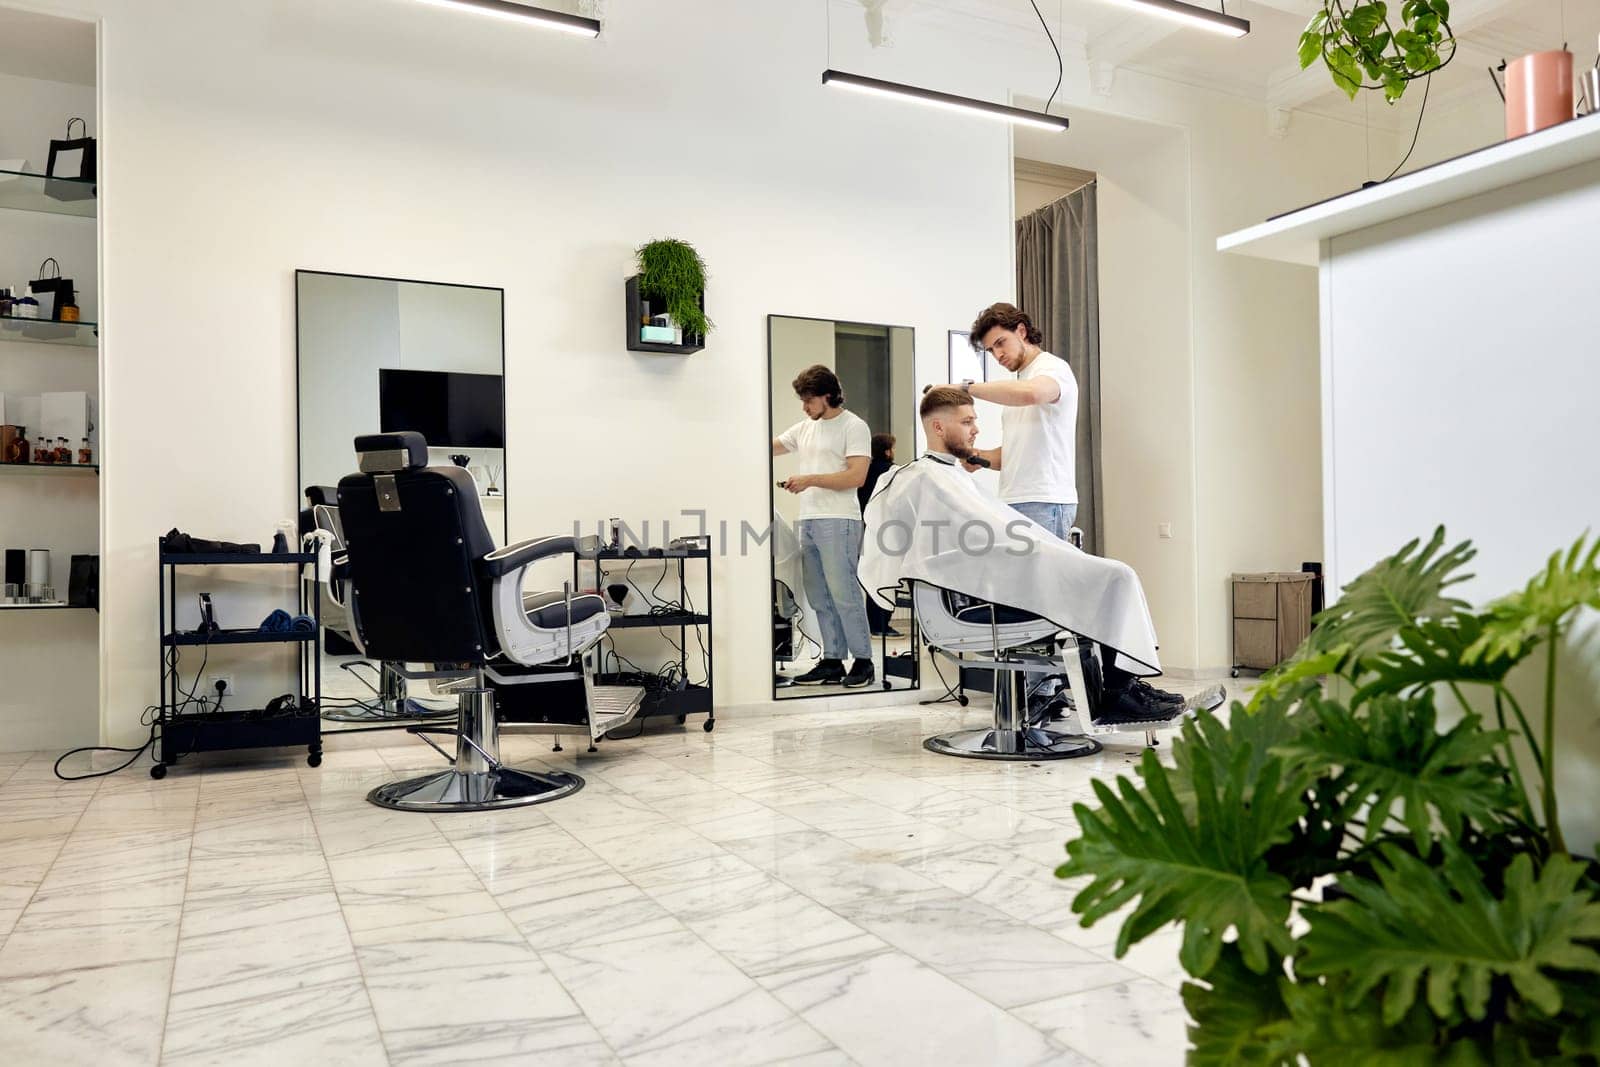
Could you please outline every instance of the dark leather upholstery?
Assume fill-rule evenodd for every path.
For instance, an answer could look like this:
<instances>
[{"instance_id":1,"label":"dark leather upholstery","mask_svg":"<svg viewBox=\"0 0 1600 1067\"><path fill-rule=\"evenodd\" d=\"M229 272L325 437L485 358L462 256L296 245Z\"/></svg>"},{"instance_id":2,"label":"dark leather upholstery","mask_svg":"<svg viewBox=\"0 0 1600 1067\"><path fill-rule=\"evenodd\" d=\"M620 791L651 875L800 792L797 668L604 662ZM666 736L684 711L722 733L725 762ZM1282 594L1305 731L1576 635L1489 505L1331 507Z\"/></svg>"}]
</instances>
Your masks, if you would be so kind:
<instances>
[{"instance_id":1,"label":"dark leather upholstery","mask_svg":"<svg viewBox=\"0 0 1600 1067\"><path fill-rule=\"evenodd\" d=\"M523 599L523 607L532 624L548 629L559 629L568 625L564 594L558 591L526 595ZM600 596L592 594L580 594L572 597L572 624L580 623L606 610L604 601Z\"/></svg>"},{"instance_id":2,"label":"dark leather upholstery","mask_svg":"<svg viewBox=\"0 0 1600 1067\"><path fill-rule=\"evenodd\" d=\"M466 471L457 467L423 468L384 474L352 474L339 483L339 508L349 552L353 607L369 657L379 660L483 664L499 650L493 636L491 580L483 571L481 560L495 548L482 516L475 483ZM428 448L419 434L383 434L357 438L357 451L386 451L402 447L396 438L416 438L424 464ZM375 485L376 478L393 478L400 510L382 511ZM403 445L414 462L419 448L407 440Z\"/></svg>"},{"instance_id":3,"label":"dark leather upholstery","mask_svg":"<svg viewBox=\"0 0 1600 1067\"><path fill-rule=\"evenodd\" d=\"M993 611L993 622L997 625L1036 622L1041 621L1041 617L1007 605L992 605L988 602L958 594L946 592L946 601L955 617L962 622L985 625L991 623L991 607Z\"/></svg>"}]
</instances>

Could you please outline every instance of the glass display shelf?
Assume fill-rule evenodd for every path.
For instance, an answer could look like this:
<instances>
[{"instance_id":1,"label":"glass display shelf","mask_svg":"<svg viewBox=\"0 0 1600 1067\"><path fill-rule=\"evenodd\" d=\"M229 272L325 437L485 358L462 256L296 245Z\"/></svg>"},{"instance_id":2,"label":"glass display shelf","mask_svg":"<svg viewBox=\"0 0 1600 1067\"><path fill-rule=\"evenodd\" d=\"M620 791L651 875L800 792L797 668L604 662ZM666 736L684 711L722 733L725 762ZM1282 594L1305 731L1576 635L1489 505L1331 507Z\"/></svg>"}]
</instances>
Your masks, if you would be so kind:
<instances>
[{"instance_id":1,"label":"glass display shelf","mask_svg":"<svg viewBox=\"0 0 1600 1067\"><path fill-rule=\"evenodd\" d=\"M93 322L60 322L44 319L28 319L0 316L0 341L7 341L52 344L91 348L98 346L98 324Z\"/></svg>"},{"instance_id":2,"label":"glass display shelf","mask_svg":"<svg viewBox=\"0 0 1600 1067\"><path fill-rule=\"evenodd\" d=\"M0 612L11 611L82 611L95 610L90 608L61 602L41 603L8 603L0 602Z\"/></svg>"},{"instance_id":3,"label":"glass display shelf","mask_svg":"<svg viewBox=\"0 0 1600 1067\"><path fill-rule=\"evenodd\" d=\"M0 463L0 476L13 474L20 475L97 475L100 469L98 464L87 465L73 464L10 464Z\"/></svg>"},{"instance_id":4,"label":"glass display shelf","mask_svg":"<svg viewBox=\"0 0 1600 1067\"><path fill-rule=\"evenodd\" d=\"M95 217L97 209L97 182L63 178L52 178L37 174L0 170L0 209L8 209L89 218Z\"/></svg>"}]
</instances>

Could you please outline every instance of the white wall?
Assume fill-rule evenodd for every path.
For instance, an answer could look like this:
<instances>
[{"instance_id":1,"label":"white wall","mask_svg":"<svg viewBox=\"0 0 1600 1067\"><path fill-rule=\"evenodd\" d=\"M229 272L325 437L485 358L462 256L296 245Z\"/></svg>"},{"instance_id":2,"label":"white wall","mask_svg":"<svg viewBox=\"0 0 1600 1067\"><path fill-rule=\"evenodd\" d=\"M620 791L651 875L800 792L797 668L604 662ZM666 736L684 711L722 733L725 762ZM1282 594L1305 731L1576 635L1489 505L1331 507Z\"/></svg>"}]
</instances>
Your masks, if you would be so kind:
<instances>
[{"instance_id":1,"label":"white wall","mask_svg":"<svg viewBox=\"0 0 1600 1067\"><path fill-rule=\"evenodd\" d=\"M396 0L285 1L268 5L76 0L104 18L103 209L105 217L108 456L162 457L161 477L131 463L108 473L104 736L125 741L136 736L138 711L154 697L153 537L174 524L204 535L262 541L295 500L293 272L297 266L505 287L509 420L526 441L527 459L511 458L508 508L514 538L617 515L694 529L682 510L705 507L712 522L749 520L763 526L767 502L765 314L775 312L914 324L924 381L941 368L948 309L980 307L1009 277L1006 130L988 123L830 92L820 86L821 7L708 0L690 6L612 2L605 37L592 43ZM694 242L711 268L708 310L720 327L704 352L685 359L623 351L622 283L640 242L668 234ZM767 560L764 551L718 561L717 700L725 705L766 699L769 691ZM898 44L930 77L965 66L957 43L907 31ZM199 417L221 428L204 448L172 450L174 429ZM215 312L202 318L165 312L199 305ZM282 676L269 677L258 692L279 692ZM816 52L779 46L817 40Z\"/></svg>"},{"instance_id":2,"label":"white wall","mask_svg":"<svg viewBox=\"0 0 1600 1067\"><path fill-rule=\"evenodd\" d=\"M1600 228L1600 164L1588 164L1334 239L1324 268L1326 438L1332 479L1327 489L1331 567L1337 580L1347 581L1406 542L1445 523L1452 542L1471 538L1480 551L1467 570L1477 576L1451 592L1476 604L1522 587L1556 551L1600 527L1600 420L1596 419L1600 366L1592 354L1600 316L1588 283L1594 233ZM1589 853L1600 833L1600 688L1596 684L1600 631L1593 611L1559 652L1561 703L1556 751L1563 821L1572 849ZM1544 659L1522 669L1514 687L1530 713L1542 703ZM1421 308L1416 293L1399 279L1427 278Z\"/></svg>"}]
</instances>

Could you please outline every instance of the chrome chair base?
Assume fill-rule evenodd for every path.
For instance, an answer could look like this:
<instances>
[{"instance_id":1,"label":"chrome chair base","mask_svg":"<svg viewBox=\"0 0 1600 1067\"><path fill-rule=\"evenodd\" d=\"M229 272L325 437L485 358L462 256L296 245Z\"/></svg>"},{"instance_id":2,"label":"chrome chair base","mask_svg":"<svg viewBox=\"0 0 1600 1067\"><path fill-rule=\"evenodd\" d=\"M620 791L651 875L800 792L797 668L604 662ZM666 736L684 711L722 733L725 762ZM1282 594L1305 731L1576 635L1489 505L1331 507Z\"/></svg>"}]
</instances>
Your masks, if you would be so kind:
<instances>
[{"instance_id":1,"label":"chrome chair base","mask_svg":"<svg viewBox=\"0 0 1600 1067\"><path fill-rule=\"evenodd\" d=\"M956 731L927 738L922 746L929 751L945 755L974 759L1026 761L1069 759L1089 756L1102 751L1101 742L1087 736L1068 734L1032 727L1015 730L1003 730L992 727Z\"/></svg>"},{"instance_id":2,"label":"chrome chair base","mask_svg":"<svg viewBox=\"0 0 1600 1067\"><path fill-rule=\"evenodd\" d=\"M565 772L532 773L502 766L497 769L469 772L453 769L378 786L367 794L367 800L375 805L396 810L428 812L496 810L542 803L573 795L584 787L584 778Z\"/></svg>"}]
</instances>

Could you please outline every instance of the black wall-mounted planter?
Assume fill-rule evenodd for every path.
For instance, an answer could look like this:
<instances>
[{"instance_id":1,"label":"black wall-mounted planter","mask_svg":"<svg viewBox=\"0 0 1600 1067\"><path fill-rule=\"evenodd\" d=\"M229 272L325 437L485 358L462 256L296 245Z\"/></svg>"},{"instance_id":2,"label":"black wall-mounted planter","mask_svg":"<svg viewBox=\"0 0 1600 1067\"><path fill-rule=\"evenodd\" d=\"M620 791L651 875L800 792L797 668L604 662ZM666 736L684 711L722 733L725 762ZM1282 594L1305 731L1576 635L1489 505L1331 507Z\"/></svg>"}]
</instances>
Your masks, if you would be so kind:
<instances>
[{"instance_id":1,"label":"black wall-mounted planter","mask_svg":"<svg viewBox=\"0 0 1600 1067\"><path fill-rule=\"evenodd\" d=\"M628 278L626 282L626 302L627 322L625 335L627 350L653 353L685 355L701 351L704 347L704 338L696 335L686 335L686 343L680 345L676 344L642 341L640 334L641 325L654 314L664 313L665 307L652 308L650 299L641 297L638 274ZM699 298L700 307L704 310L704 293Z\"/></svg>"}]
</instances>

